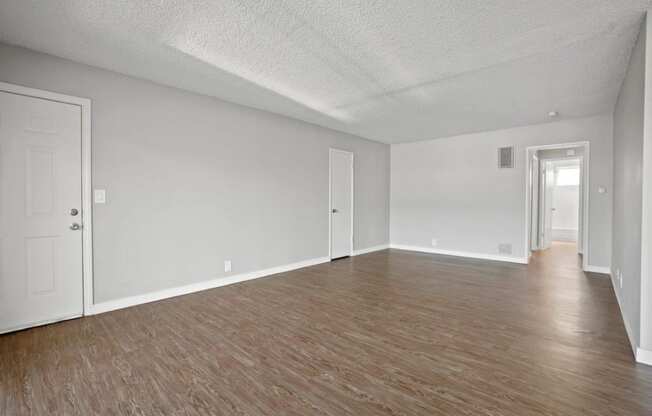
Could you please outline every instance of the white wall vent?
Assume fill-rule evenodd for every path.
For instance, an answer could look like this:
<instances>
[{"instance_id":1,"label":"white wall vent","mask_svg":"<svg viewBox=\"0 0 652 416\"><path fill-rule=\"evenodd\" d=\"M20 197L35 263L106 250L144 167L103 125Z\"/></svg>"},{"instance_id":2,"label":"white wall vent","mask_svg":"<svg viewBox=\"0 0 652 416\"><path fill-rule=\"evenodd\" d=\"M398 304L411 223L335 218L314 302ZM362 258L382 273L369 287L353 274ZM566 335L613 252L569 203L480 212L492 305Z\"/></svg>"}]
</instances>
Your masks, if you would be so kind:
<instances>
[{"instance_id":1,"label":"white wall vent","mask_svg":"<svg viewBox=\"0 0 652 416\"><path fill-rule=\"evenodd\" d=\"M514 146L509 146L507 147L500 147L498 150L498 167L502 169L503 168L514 168Z\"/></svg>"}]
</instances>

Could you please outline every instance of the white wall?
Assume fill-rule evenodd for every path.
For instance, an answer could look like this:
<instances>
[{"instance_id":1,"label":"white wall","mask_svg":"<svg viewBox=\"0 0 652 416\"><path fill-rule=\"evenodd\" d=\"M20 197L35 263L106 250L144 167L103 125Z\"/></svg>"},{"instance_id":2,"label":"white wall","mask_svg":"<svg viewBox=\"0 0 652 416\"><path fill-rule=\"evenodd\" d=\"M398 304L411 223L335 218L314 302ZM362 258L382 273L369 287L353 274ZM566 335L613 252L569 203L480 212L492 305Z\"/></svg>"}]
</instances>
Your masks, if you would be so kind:
<instances>
[{"instance_id":1,"label":"white wall","mask_svg":"<svg viewBox=\"0 0 652 416\"><path fill-rule=\"evenodd\" d=\"M106 188L108 203L94 207L95 301L100 302L195 283L223 276L223 260L232 259L233 275L328 256L328 166L330 146L352 151L355 155L355 224L354 249L362 249L388 243L389 199L389 146L264 112L189 93L19 48L0 44L0 81L24 85L92 99L93 169L94 188Z\"/></svg>"},{"instance_id":2,"label":"white wall","mask_svg":"<svg viewBox=\"0 0 652 416\"><path fill-rule=\"evenodd\" d=\"M522 258L526 256L525 227L526 147L538 145L590 141L590 199L588 260L590 266L609 267L611 257L612 115L604 115L587 118L567 120L546 124L459 136L416 143L391 145L391 244L431 248L431 239L436 238L440 249L487 255L498 255L498 245L504 243L513 244L512 256ZM515 169L497 169L497 147L515 145ZM607 194L597 193L598 186L606 186Z\"/></svg>"},{"instance_id":3,"label":"white wall","mask_svg":"<svg viewBox=\"0 0 652 416\"><path fill-rule=\"evenodd\" d=\"M639 346L640 338L640 299L641 277L642 181L644 109L645 57L646 33L644 26L633 50L626 76L614 111L614 173L612 274L616 279L618 270L623 275L622 288L618 279L614 280L614 288L620 301L624 320L633 343Z\"/></svg>"}]
</instances>

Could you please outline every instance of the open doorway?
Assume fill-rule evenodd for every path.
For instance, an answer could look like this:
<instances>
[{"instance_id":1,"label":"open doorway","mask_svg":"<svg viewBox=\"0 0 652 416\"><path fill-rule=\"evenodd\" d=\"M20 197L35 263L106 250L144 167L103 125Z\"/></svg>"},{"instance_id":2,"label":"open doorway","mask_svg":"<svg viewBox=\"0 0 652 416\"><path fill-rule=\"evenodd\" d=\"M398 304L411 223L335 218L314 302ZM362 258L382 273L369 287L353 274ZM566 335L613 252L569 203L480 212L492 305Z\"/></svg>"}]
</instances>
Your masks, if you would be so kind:
<instances>
[{"instance_id":1,"label":"open doorway","mask_svg":"<svg viewBox=\"0 0 652 416\"><path fill-rule=\"evenodd\" d=\"M584 253L587 247L588 231L586 224L588 216L588 166L589 148L588 143L574 143L560 145L532 147L527 149L527 216L526 243L529 249L529 254L536 252L541 253L554 248L565 253L574 253L584 270L587 263ZM556 256L544 256L551 259Z\"/></svg>"}]
</instances>

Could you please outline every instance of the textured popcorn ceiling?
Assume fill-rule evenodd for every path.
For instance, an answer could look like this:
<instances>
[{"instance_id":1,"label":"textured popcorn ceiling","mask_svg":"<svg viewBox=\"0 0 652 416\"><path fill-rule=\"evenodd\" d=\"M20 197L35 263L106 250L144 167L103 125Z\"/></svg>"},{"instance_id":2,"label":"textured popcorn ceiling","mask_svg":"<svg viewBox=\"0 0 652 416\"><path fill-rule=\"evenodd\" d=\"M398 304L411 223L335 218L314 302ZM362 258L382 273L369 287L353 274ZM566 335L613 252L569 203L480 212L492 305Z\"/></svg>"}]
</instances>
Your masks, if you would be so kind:
<instances>
[{"instance_id":1,"label":"textured popcorn ceiling","mask_svg":"<svg viewBox=\"0 0 652 416\"><path fill-rule=\"evenodd\" d=\"M383 142L413 141L549 121L547 113L554 109L563 118L596 114L613 109L639 25L650 0L324 0L103 0L1 0L0 5L0 41L18 45L85 63L281 114Z\"/></svg>"}]
</instances>

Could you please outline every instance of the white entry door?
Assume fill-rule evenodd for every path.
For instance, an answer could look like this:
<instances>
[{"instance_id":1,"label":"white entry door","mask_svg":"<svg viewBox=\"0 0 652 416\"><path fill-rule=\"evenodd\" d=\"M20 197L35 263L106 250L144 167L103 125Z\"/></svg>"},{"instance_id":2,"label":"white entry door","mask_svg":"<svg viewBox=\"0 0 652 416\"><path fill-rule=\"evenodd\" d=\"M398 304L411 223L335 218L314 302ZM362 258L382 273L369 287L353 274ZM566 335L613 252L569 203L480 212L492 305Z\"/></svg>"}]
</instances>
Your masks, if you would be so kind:
<instances>
[{"instance_id":1,"label":"white entry door","mask_svg":"<svg viewBox=\"0 0 652 416\"><path fill-rule=\"evenodd\" d=\"M330 188L331 199L331 259L340 258L352 255L353 207L353 201L352 197L353 185L353 153L332 149L330 150Z\"/></svg>"},{"instance_id":2,"label":"white entry door","mask_svg":"<svg viewBox=\"0 0 652 416\"><path fill-rule=\"evenodd\" d=\"M0 333L79 316L83 313L81 206L81 161L81 110L79 106L3 92L0 92Z\"/></svg>"}]
</instances>

